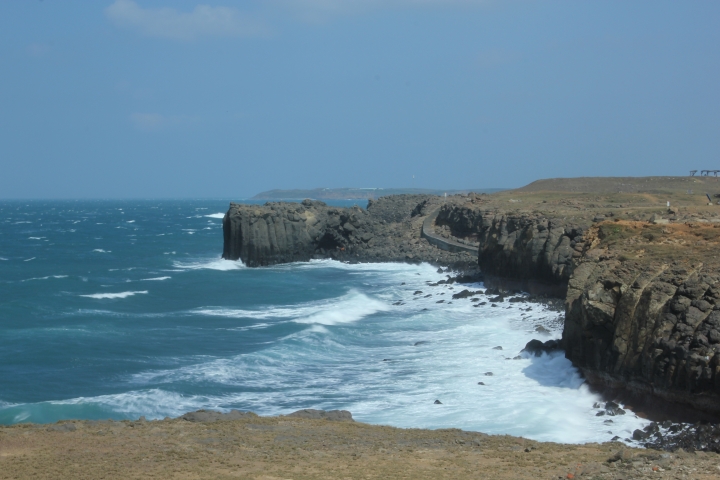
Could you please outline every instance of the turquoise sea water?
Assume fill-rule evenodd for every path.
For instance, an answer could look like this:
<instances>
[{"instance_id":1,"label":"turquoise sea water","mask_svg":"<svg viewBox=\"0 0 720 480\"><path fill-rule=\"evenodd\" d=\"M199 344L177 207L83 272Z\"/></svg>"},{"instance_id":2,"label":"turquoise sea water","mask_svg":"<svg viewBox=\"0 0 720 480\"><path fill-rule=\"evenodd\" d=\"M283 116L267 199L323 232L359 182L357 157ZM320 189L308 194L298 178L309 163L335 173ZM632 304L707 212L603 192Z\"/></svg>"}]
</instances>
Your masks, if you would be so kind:
<instances>
[{"instance_id":1,"label":"turquoise sea water","mask_svg":"<svg viewBox=\"0 0 720 480\"><path fill-rule=\"evenodd\" d=\"M427 286L427 282L446 278L430 265L380 264L349 265L328 260L255 269L222 259L222 220L228 201L104 201L0 202L0 423L51 422L68 418L103 419L163 418L202 408L252 410L259 414L285 414L301 408L349 409L357 420L406 427L450 427L518 435L538 439L576 442L608 440L615 435L626 436L645 422L630 415L616 418L610 427L592 406L597 400L562 354L513 360L529 339L559 337L559 329L544 337L534 331L537 325L552 325L556 315L535 304L517 303L475 307L469 299L452 301L450 296L465 287Z\"/></svg>"}]
</instances>

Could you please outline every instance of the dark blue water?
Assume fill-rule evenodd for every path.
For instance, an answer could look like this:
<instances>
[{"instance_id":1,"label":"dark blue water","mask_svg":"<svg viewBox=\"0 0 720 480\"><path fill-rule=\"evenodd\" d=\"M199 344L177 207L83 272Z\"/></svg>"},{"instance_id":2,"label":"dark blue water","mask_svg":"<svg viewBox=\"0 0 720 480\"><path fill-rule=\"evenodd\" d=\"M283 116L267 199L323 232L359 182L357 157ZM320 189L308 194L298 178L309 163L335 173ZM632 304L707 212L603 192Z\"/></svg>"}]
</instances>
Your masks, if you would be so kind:
<instances>
[{"instance_id":1,"label":"dark blue water","mask_svg":"<svg viewBox=\"0 0 720 480\"><path fill-rule=\"evenodd\" d=\"M605 440L611 437L591 406L598 399L588 391L576 370L560 355L535 359L512 360L528 340L537 336L533 328L556 315L537 305L525 313L526 304L506 304L501 308L474 308L469 300L448 303L453 287L428 287L426 282L445 278L429 265L378 264L348 265L328 260L255 269L222 259L222 215L227 209L227 201L150 201L0 202L0 423L51 422L66 418L162 418L201 408L252 410L260 414L280 414L303 408L348 409L360 420L401 426L466 428L552 440L576 441ZM613 434L636 428L641 421L628 416Z\"/></svg>"}]
</instances>

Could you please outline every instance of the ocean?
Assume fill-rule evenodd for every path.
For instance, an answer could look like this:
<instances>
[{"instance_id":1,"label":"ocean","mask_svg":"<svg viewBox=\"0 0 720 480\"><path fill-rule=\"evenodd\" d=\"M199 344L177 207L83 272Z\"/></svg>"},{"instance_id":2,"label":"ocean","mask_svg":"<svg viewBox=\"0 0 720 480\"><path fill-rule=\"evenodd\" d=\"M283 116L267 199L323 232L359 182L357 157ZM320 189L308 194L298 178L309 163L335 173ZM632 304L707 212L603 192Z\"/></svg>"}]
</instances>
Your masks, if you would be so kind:
<instances>
[{"instance_id":1,"label":"ocean","mask_svg":"<svg viewBox=\"0 0 720 480\"><path fill-rule=\"evenodd\" d=\"M649 423L629 412L621 416L598 416L600 398L591 392L576 369L559 352L534 358L520 352L528 340L560 338L559 314L535 303L501 303L478 306L469 299L451 300L453 292L484 289L483 284L427 286L448 276L432 266L388 263L353 265L327 260L250 269L239 262L222 260L222 218L229 202L221 200L129 201L0 201L0 425L24 422L48 423L64 419L158 419L199 409L250 410L260 415L279 415L305 408L350 410L357 421L411 428L457 428L550 441L581 443L631 437L632 431ZM335 202L348 207L356 202Z\"/></svg>"}]
</instances>

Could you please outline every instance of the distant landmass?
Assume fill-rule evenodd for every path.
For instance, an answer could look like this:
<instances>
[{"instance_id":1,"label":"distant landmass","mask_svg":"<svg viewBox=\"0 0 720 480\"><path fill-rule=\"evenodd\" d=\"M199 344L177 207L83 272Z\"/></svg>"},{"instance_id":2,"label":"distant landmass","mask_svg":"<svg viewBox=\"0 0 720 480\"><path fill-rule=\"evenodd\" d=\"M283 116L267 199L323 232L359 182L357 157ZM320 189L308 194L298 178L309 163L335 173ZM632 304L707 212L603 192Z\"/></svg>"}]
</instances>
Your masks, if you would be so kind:
<instances>
[{"instance_id":1,"label":"distant landmass","mask_svg":"<svg viewBox=\"0 0 720 480\"><path fill-rule=\"evenodd\" d=\"M318 188L316 189L296 189L284 190L278 189L261 192L256 195L251 199L264 200L293 200L304 199L327 200L336 200L375 199L382 196L405 194L412 194L451 195L468 193L472 192L479 193L490 193L507 190L503 188L489 188L454 190L444 190L413 188Z\"/></svg>"}]
</instances>

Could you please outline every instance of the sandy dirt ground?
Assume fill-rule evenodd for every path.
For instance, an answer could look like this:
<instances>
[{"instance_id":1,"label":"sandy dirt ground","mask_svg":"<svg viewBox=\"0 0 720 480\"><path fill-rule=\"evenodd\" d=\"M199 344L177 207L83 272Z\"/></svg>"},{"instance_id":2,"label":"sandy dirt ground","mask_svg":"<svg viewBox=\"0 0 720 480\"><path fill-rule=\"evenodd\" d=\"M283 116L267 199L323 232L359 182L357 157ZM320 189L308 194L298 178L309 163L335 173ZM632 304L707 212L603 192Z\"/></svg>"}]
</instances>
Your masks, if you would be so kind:
<instances>
[{"instance_id":1,"label":"sandy dirt ground","mask_svg":"<svg viewBox=\"0 0 720 480\"><path fill-rule=\"evenodd\" d=\"M508 436L493 436L454 429L435 430L401 429L353 422L253 416L246 419L203 423L178 419L159 421L71 421L48 425L23 424L0 428L0 479L48 478L57 479L171 478L188 479L373 479L377 478L436 479L440 478L547 479L571 478L624 479L657 478L720 479L720 455L713 453L665 452L628 448L619 443L572 445L544 443Z\"/></svg>"}]
</instances>

